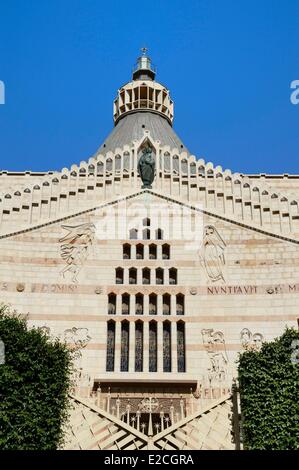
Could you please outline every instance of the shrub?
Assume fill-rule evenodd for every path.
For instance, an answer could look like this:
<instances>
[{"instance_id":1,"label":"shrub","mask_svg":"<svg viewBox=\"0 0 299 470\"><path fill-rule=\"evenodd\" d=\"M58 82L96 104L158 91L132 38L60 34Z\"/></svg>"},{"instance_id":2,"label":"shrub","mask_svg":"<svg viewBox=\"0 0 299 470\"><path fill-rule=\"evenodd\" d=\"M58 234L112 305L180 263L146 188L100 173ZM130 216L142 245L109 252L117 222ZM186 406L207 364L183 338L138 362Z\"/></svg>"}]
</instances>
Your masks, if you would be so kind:
<instances>
[{"instance_id":1,"label":"shrub","mask_svg":"<svg viewBox=\"0 0 299 470\"><path fill-rule=\"evenodd\" d=\"M299 428L298 424L299 408L299 353L299 332L292 329L286 329L283 335L272 342L264 343L260 351L246 351L240 355L238 368L243 429L244 448L252 450L258 449L263 450L290 450L299 449ZM295 350L293 340L298 342Z\"/></svg>"},{"instance_id":2,"label":"shrub","mask_svg":"<svg viewBox=\"0 0 299 470\"><path fill-rule=\"evenodd\" d=\"M68 409L68 392L70 384L72 368L71 352L67 349L66 345L61 343L56 339L52 339L39 328L28 328L27 321L15 313L11 313L7 307L0 307L0 338L5 346L5 363L0 365L0 450L44 450L57 449L63 440L63 425L67 417Z\"/></svg>"}]
</instances>

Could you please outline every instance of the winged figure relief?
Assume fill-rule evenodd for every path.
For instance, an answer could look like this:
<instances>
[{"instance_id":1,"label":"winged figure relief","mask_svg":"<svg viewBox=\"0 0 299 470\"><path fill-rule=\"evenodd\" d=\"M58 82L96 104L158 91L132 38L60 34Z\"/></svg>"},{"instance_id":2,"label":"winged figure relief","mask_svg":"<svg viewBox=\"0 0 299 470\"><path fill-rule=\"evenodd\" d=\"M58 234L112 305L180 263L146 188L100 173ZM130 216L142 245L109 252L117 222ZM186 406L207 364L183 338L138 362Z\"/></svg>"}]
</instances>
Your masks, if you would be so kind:
<instances>
[{"instance_id":1,"label":"winged figure relief","mask_svg":"<svg viewBox=\"0 0 299 470\"><path fill-rule=\"evenodd\" d=\"M224 281L223 268L225 265L225 249L226 245L224 241L220 235L215 227L211 225L206 225L204 228L204 234L202 248L199 254L201 258L207 274L213 283L214 282L220 280Z\"/></svg>"},{"instance_id":2,"label":"winged figure relief","mask_svg":"<svg viewBox=\"0 0 299 470\"><path fill-rule=\"evenodd\" d=\"M91 246L92 246L95 236L95 225L92 223L86 223L74 226L62 225L62 228L69 232L64 237L59 240L61 244L60 249L61 257L66 263L66 265L61 272L61 274L64 278L67 273L71 276L72 282L78 282L77 277L88 255Z\"/></svg>"}]
</instances>

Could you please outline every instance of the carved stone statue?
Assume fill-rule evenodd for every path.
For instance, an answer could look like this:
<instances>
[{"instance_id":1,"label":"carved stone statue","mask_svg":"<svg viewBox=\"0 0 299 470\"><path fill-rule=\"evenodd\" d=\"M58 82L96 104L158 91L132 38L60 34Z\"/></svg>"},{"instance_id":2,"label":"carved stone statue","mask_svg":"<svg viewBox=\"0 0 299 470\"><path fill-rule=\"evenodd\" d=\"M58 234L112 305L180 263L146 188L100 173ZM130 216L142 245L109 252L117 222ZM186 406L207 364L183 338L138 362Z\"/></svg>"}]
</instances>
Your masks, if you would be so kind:
<instances>
[{"instance_id":1,"label":"carved stone statue","mask_svg":"<svg viewBox=\"0 0 299 470\"><path fill-rule=\"evenodd\" d=\"M150 147L145 147L142 152L142 155L139 160L138 165L138 171L143 183L142 189L148 188L151 189L152 187L151 185L154 179L155 173L155 161L152 155L152 151Z\"/></svg>"}]
</instances>

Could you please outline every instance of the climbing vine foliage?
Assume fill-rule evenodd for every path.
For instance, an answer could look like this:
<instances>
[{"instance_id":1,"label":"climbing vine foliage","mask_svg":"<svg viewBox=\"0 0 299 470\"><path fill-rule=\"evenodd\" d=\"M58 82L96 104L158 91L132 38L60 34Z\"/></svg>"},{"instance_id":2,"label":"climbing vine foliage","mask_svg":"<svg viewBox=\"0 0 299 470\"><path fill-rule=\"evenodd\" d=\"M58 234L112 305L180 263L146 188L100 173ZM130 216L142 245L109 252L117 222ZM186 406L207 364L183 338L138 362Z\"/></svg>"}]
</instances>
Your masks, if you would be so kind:
<instances>
[{"instance_id":1,"label":"climbing vine foliage","mask_svg":"<svg viewBox=\"0 0 299 470\"><path fill-rule=\"evenodd\" d=\"M26 320L14 313L9 312L8 308L0 306L0 335L1 349L0 376L0 450L47 450L56 449L61 445L63 438L63 426L68 414L68 393L70 385L72 369L72 360L71 353L64 344L52 339L40 329L28 327Z\"/></svg>"},{"instance_id":2,"label":"climbing vine foliage","mask_svg":"<svg viewBox=\"0 0 299 470\"><path fill-rule=\"evenodd\" d=\"M260 351L246 351L240 355L238 368L239 378L244 448L251 450L290 450L299 449L299 427L298 423L299 409L299 332L293 329L286 329L283 335L272 342L264 343Z\"/></svg>"}]
</instances>

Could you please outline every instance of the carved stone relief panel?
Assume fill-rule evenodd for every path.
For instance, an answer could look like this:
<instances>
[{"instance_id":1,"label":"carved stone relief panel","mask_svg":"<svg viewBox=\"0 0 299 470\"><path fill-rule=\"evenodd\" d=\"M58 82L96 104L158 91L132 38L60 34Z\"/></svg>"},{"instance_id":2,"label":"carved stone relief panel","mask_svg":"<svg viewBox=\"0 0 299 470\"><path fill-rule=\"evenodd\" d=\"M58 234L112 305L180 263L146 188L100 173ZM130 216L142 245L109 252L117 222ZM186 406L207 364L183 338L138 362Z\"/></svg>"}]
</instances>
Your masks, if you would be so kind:
<instances>
[{"instance_id":1,"label":"carved stone relief panel","mask_svg":"<svg viewBox=\"0 0 299 470\"><path fill-rule=\"evenodd\" d=\"M215 226L211 225L204 225L203 238L202 246L199 252L199 256L206 273L208 279L212 282L220 281L225 282L224 273L224 268L226 263L225 256L225 252L226 244L218 232Z\"/></svg>"}]
</instances>

